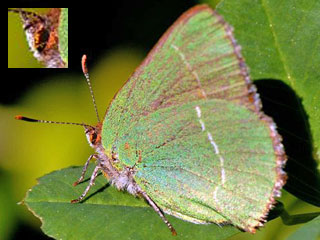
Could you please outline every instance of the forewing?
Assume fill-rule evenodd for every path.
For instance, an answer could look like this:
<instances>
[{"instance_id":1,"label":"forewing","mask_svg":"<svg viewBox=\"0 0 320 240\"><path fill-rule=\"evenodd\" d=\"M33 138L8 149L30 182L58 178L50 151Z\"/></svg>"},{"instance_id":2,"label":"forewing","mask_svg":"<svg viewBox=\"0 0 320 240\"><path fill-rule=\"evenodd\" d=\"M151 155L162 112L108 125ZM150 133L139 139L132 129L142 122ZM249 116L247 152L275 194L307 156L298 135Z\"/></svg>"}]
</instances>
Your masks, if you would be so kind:
<instances>
[{"instance_id":1,"label":"forewing","mask_svg":"<svg viewBox=\"0 0 320 240\"><path fill-rule=\"evenodd\" d=\"M250 83L245 66L240 54L240 49L237 45L232 35L232 29L219 15L210 8L204 5L200 5L191 9L185 13L168 29L144 61L116 96L109 108L107 113L103 130L103 136L106 140L105 146L108 151L112 144L116 142L119 136L123 135L142 117L163 108L201 99L225 99L246 106L254 111L258 110L259 100L255 101L255 89Z\"/></svg>"}]
</instances>

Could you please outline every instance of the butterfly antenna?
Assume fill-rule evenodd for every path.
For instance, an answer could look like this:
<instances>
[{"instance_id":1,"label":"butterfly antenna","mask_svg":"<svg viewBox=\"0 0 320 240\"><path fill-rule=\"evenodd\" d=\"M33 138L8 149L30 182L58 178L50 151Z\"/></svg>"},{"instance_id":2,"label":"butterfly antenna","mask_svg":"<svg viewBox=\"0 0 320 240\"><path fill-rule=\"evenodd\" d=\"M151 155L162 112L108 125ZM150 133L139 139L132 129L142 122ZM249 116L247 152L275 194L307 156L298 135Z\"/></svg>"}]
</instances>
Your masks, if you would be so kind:
<instances>
[{"instance_id":1,"label":"butterfly antenna","mask_svg":"<svg viewBox=\"0 0 320 240\"><path fill-rule=\"evenodd\" d=\"M42 21L44 21L44 19L39 15L33 12L23 10L20 8L16 9L8 9L8 12L12 12L20 14L21 17L23 21L26 21L28 19L27 15L31 15L33 17L40 19Z\"/></svg>"},{"instance_id":2,"label":"butterfly antenna","mask_svg":"<svg viewBox=\"0 0 320 240\"><path fill-rule=\"evenodd\" d=\"M34 122L47 123L60 124L64 124L77 125L81 126L95 128L92 126L87 124L81 123L65 122L54 121L42 120L35 119L26 117L19 115L15 116L16 121L17 120L21 120L29 122Z\"/></svg>"},{"instance_id":3,"label":"butterfly antenna","mask_svg":"<svg viewBox=\"0 0 320 240\"><path fill-rule=\"evenodd\" d=\"M99 115L98 113L97 106L95 100L94 94L91 86L91 82L90 82L88 70L86 64L87 57L88 56L84 55L82 57L82 70L86 79L87 83L89 87L93 102L96 114L98 121L99 123L100 121Z\"/></svg>"}]
</instances>

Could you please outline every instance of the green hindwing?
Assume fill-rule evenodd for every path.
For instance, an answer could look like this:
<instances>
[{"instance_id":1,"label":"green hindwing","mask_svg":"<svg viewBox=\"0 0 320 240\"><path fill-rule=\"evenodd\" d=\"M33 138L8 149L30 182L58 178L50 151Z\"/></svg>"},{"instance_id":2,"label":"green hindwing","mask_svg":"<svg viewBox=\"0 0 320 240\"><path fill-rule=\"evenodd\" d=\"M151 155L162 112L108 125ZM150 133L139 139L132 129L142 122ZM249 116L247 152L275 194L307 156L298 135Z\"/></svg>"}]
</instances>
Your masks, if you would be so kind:
<instances>
[{"instance_id":1,"label":"green hindwing","mask_svg":"<svg viewBox=\"0 0 320 240\"><path fill-rule=\"evenodd\" d=\"M255 225L264 214L266 204L272 196L273 187L277 176L275 171L276 163L269 127L253 112L243 107L221 100L202 100L160 110L140 119L136 124L124 137L119 140L119 158L131 166L137 162L135 180L139 185L165 212L186 220L199 223L213 222L217 223L230 222L239 227L245 229L247 225Z\"/></svg>"}]
</instances>

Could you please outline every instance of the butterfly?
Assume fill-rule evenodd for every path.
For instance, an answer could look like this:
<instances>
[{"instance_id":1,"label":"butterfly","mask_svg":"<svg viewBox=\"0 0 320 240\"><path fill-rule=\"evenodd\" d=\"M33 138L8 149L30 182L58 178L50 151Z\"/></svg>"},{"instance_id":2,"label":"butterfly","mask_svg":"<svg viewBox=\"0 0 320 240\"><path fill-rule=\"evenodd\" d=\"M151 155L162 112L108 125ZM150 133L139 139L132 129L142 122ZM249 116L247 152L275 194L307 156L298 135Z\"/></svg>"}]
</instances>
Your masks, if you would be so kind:
<instances>
[{"instance_id":1,"label":"butterfly","mask_svg":"<svg viewBox=\"0 0 320 240\"><path fill-rule=\"evenodd\" d=\"M142 63L115 96L108 108L103 120L101 121L96 107L86 64L86 55L82 59L82 67L92 95L98 121L96 126L78 123L66 123L84 126L89 145L97 152L91 155L84 166L81 176L74 184L82 183L90 160L95 158L97 162L89 183L82 195L71 203L80 202L84 199L100 171L117 189L127 191L133 195L145 199L175 236L177 231L166 218L165 213L196 224L216 223L220 225L231 224L243 230L253 233L266 222L266 216L275 203L275 197L280 197L280 191L286 180L286 174L283 170L286 158L280 136L272 119L263 113L260 99L250 79L240 48L233 35L232 27L224 21L223 17L206 5L198 5L185 12L164 34ZM16 119L34 122L65 123L32 119L17 115Z\"/></svg>"}]
</instances>

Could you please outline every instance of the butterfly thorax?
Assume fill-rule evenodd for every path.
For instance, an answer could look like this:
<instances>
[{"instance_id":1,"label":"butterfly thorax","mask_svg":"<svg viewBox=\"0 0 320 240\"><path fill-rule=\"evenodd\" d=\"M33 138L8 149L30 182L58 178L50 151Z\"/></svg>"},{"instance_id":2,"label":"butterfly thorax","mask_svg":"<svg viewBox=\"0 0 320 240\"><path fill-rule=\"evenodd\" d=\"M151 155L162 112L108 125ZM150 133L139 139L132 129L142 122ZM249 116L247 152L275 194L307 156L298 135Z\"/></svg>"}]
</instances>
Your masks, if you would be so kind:
<instances>
[{"instance_id":1,"label":"butterfly thorax","mask_svg":"<svg viewBox=\"0 0 320 240\"><path fill-rule=\"evenodd\" d=\"M101 130L102 124L98 123L96 127L88 126L85 127L85 131L87 139L91 147L94 148L97 153L97 163L101 168L101 170L104 175L109 181L113 185L120 190L125 190L134 195L138 195L141 190L139 186L136 183L134 179L135 170L134 168L125 166L119 167L119 162L118 155L114 153L110 157L106 152L101 142Z\"/></svg>"}]
</instances>

